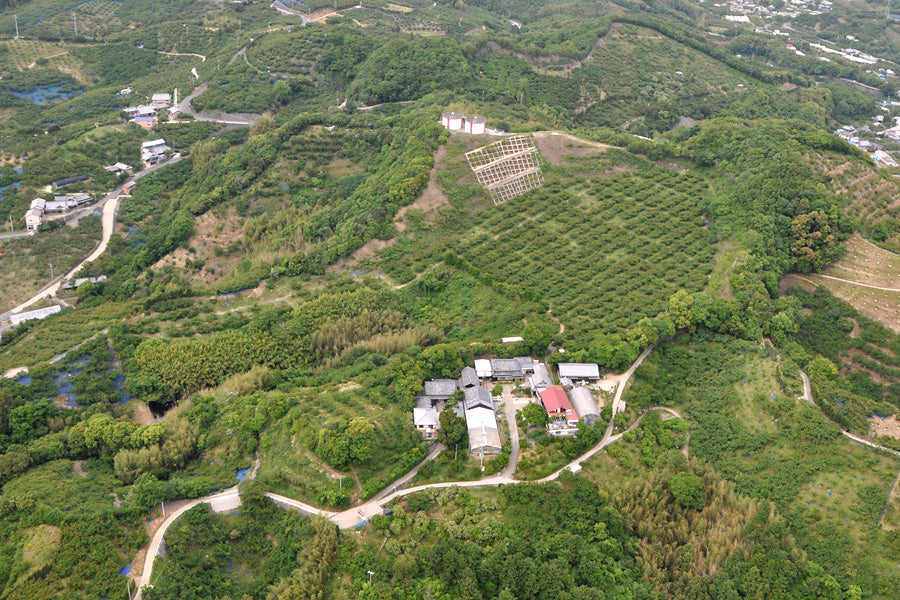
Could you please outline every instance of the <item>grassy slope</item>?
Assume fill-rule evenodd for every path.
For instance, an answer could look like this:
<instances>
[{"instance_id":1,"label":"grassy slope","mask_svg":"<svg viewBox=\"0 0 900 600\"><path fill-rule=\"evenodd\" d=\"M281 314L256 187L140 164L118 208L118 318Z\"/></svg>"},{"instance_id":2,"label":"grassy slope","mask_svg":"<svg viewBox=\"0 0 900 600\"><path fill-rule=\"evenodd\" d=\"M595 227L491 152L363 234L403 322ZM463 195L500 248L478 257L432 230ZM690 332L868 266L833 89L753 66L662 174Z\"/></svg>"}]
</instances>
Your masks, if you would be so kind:
<instances>
[{"instance_id":1,"label":"grassy slope","mask_svg":"<svg viewBox=\"0 0 900 600\"><path fill-rule=\"evenodd\" d=\"M771 500L785 517L810 558L849 579L856 578L869 598L891 598L890 573L898 557L888 530L898 527L897 512L889 511L878 521L900 467L898 459L850 443L831 425L814 433L809 422L822 423L817 411L783 391L775 376L777 361L773 352L723 338L707 339L682 337L661 346L640 369L632 393L655 402L674 394L673 405L683 413L691 431L690 456L711 463L723 477L736 483L737 490L758 500ZM584 465L584 473L601 486L613 492L621 478L640 478L643 471L641 441L616 445ZM666 450L654 444L657 456ZM852 568L845 560L853 555Z\"/></svg>"}]
</instances>

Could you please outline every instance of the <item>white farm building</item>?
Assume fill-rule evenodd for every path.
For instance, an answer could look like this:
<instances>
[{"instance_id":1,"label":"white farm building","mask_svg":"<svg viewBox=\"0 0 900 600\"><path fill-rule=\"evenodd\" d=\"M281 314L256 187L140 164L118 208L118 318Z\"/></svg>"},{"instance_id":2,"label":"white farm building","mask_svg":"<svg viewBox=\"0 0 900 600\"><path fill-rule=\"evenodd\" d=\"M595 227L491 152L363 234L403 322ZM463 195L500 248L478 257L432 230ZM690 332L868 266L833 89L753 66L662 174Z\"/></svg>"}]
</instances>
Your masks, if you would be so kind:
<instances>
[{"instance_id":1,"label":"white farm building","mask_svg":"<svg viewBox=\"0 0 900 600\"><path fill-rule=\"evenodd\" d=\"M469 116L454 112L443 112L441 122L444 127L451 131L461 131L467 133L478 135L485 135L486 125L486 121L485 117L477 115Z\"/></svg>"}]
</instances>

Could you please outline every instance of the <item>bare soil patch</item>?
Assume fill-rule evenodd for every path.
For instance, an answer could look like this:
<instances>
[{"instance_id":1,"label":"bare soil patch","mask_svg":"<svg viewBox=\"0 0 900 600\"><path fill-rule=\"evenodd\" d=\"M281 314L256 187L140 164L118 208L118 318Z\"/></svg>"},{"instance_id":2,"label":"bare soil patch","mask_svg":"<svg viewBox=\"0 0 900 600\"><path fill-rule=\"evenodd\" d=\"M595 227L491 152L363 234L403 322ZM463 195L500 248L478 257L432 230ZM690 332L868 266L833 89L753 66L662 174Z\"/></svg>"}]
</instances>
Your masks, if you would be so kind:
<instances>
[{"instance_id":1,"label":"bare soil patch","mask_svg":"<svg viewBox=\"0 0 900 600\"><path fill-rule=\"evenodd\" d=\"M900 439L900 423L897 419L897 415L891 415L885 418L877 417L868 417L869 427L869 431L867 437L878 436L883 436L895 439Z\"/></svg>"},{"instance_id":2,"label":"bare soil patch","mask_svg":"<svg viewBox=\"0 0 900 600\"><path fill-rule=\"evenodd\" d=\"M554 132L541 132L534 135L535 144L549 164L556 166L564 166L570 164L566 157L573 156L583 156L605 152L611 146L599 143L579 139L571 135Z\"/></svg>"},{"instance_id":3,"label":"bare soil patch","mask_svg":"<svg viewBox=\"0 0 900 600\"><path fill-rule=\"evenodd\" d=\"M145 426L153 424L155 421L153 415L148 406L145 402L137 400L132 400L132 419L134 422Z\"/></svg>"},{"instance_id":4,"label":"bare soil patch","mask_svg":"<svg viewBox=\"0 0 900 600\"><path fill-rule=\"evenodd\" d=\"M803 276L795 273L789 273L783 277L779 285L779 291L782 295L788 290L795 287L803 289L807 291L813 291L819 286Z\"/></svg>"},{"instance_id":5,"label":"bare soil patch","mask_svg":"<svg viewBox=\"0 0 900 600\"><path fill-rule=\"evenodd\" d=\"M434 165L431 171L428 184L423 192L411 205L401 208L396 215L395 223L399 231L403 231L407 226L405 219L408 210L415 209L423 211L427 220L434 221L439 210L450 205L448 198L437 180L437 172L447 151L446 145L441 145L435 154Z\"/></svg>"},{"instance_id":6,"label":"bare soil patch","mask_svg":"<svg viewBox=\"0 0 900 600\"><path fill-rule=\"evenodd\" d=\"M229 273L234 266L244 257L240 250L245 219L238 215L234 206L229 206L223 214L219 211L210 211L198 217L195 221L195 232L188 241L187 248L178 247L175 251L159 260L153 267L173 266L184 271L192 285L202 284L207 285L214 283Z\"/></svg>"},{"instance_id":7,"label":"bare soil patch","mask_svg":"<svg viewBox=\"0 0 900 600\"><path fill-rule=\"evenodd\" d=\"M82 461L74 461L73 464L73 469L75 473L82 477L86 477L86 473L84 471L82 467Z\"/></svg>"},{"instance_id":8,"label":"bare soil patch","mask_svg":"<svg viewBox=\"0 0 900 600\"><path fill-rule=\"evenodd\" d=\"M826 269L823 274L879 287L894 288L900 287L900 256L873 244L856 233L845 243L845 253L833 264Z\"/></svg>"}]
</instances>

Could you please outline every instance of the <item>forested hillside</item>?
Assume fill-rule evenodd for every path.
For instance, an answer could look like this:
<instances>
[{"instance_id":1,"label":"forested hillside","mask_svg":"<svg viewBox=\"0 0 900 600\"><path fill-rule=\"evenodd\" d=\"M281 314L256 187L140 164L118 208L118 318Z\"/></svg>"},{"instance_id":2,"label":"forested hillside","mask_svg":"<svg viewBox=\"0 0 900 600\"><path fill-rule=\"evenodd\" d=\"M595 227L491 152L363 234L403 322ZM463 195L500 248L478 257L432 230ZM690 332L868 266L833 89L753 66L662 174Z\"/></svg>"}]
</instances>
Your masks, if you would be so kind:
<instances>
[{"instance_id":1,"label":"forested hillside","mask_svg":"<svg viewBox=\"0 0 900 600\"><path fill-rule=\"evenodd\" d=\"M841 1L753 9L687 1L413 2L220 2L34 0L0 3L0 370L0 590L2 599L126 598L144 583L143 599L591 599L894 599L899 584L900 306L895 253L900 247L899 139L894 123L900 36L890 10ZM526 379L480 382L499 427L497 449L470 453L463 390L438 403L440 428L432 440L412 423L427 379L457 379L476 359L528 357L545 363L555 384L558 363L596 362L602 378L589 394L598 414L556 438ZM543 185L497 204L473 172L467 154L512 134L533 140ZM82 209L44 217L32 236L23 234L32 200L90 196ZM485 134L447 131L440 119L448 111L485 118ZM29 310L59 305L59 313L13 326L11 308L27 300ZM141 144L162 138L169 150L148 161ZM82 262L100 240L96 259Z\"/></svg>"}]
</instances>

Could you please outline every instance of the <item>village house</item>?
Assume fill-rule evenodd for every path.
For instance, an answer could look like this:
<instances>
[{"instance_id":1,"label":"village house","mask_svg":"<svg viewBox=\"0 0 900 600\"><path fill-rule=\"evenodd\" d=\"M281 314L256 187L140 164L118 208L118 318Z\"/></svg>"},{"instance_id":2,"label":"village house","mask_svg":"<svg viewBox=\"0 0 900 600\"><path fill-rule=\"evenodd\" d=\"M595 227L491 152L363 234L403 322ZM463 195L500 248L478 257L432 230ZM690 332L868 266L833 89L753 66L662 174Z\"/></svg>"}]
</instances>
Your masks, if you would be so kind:
<instances>
[{"instance_id":1,"label":"village house","mask_svg":"<svg viewBox=\"0 0 900 600\"><path fill-rule=\"evenodd\" d=\"M164 139L158 139L141 143L141 162L144 167L148 167L168 160L167 152L172 149L166 143Z\"/></svg>"},{"instance_id":2,"label":"village house","mask_svg":"<svg viewBox=\"0 0 900 600\"><path fill-rule=\"evenodd\" d=\"M155 115L151 116L140 116L130 119L129 123L130 122L134 123L140 127L144 129L150 130L155 128L158 124L158 117Z\"/></svg>"},{"instance_id":3,"label":"village house","mask_svg":"<svg viewBox=\"0 0 900 600\"><path fill-rule=\"evenodd\" d=\"M126 173L130 174L134 168L131 166L117 161L115 164L103 167L105 171L115 174L117 176L122 173Z\"/></svg>"},{"instance_id":4,"label":"village house","mask_svg":"<svg viewBox=\"0 0 900 600\"><path fill-rule=\"evenodd\" d=\"M64 213L89 203L93 200L90 194L84 193L61 196L55 196L54 200L45 202L44 213Z\"/></svg>"},{"instance_id":5,"label":"village house","mask_svg":"<svg viewBox=\"0 0 900 600\"><path fill-rule=\"evenodd\" d=\"M171 106L172 98L171 94L165 93L157 93L152 95L151 102L152 106L163 107L168 107L170 104Z\"/></svg>"},{"instance_id":6,"label":"village house","mask_svg":"<svg viewBox=\"0 0 900 600\"><path fill-rule=\"evenodd\" d=\"M417 407L413 409L414 424L417 429L425 440L431 440L436 439L438 430L440 429L439 418L436 409L432 407Z\"/></svg>"},{"instance_id":7,"label":"village house","mask_svg":"<svg viewBox=\"0 0 900 600\"><path fill-rule=\"evenodd\" d=\"M533 393L538 393L544 389L554 384L552 377L546 365L542 363L538 363L534 368L534 372L530 379L529 385Z\"/></svg>"},{"instance_id":8,"label":"village house","mask_svg":"<svg viewBox=\"0 0 900 600\"><path fill-rule=\"evenodd\" d=\"M29 231L37 231L41 224L46 204L46 200L40 198L36 198L32 200L29 210L25 214L26 229Z\"/></svg>"},{"instance_id":9,"label":"village house","mask_svg":"<svg viewBox=\"0 0 900 600\"><path fill-rule=\"evenodd\" d=\"M548 426L549 433L554 436L573 436L577 434L578 418L562 386L551 386L544 389L538 396L550 419Z\"/></svg>"},{"instance_id":10,"label":"village house","mask_svg":"<svg viewBox=\"0 0 900 600\"><path fill-rule=\"evenodd\" d=\"M509 359L491 359L491 378L497 381L511 381L523 378L523 373L519 361L514 358Z\"/></svg>"}]
</instances>

